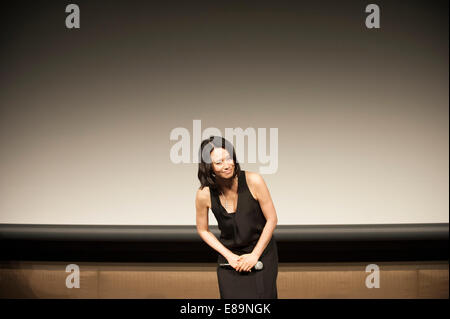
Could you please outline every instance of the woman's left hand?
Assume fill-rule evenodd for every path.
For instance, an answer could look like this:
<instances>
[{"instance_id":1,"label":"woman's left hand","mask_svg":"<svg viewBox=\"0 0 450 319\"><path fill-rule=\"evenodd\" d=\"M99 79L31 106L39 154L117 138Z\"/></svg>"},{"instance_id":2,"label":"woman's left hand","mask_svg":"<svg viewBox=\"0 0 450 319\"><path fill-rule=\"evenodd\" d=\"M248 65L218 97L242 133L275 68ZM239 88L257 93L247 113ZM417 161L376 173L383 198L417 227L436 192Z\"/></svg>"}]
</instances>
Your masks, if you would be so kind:
<instances>
[{"instance_id":1,"label":"woman's left hand","mask_svg":"<svg viewBox=\"0 0 450 319\"><path fill-rule=\"evenodd\" d=\"M251 267L252 269L256 264L258 261L258 257L256 254L250 253L251 254L246 254L239 256L238 261L238 265L236 269L236 271L251 271Z\"/></svg>"}]
</instances>

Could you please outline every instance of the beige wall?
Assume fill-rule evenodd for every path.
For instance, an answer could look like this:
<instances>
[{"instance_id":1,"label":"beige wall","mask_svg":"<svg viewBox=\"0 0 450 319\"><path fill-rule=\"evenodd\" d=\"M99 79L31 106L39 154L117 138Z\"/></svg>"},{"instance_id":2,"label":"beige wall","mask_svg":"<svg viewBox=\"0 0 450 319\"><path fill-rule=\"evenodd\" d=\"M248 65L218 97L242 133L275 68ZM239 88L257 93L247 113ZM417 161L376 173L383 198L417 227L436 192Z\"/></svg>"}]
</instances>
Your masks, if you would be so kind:
<instances>
[{"instance_id":1,"label":"beige wall","mask_svg":"<svg viewBox=\"0 0 450 319\"><path fill-rule=\"evenodd\" d=\"M80 288L67 289L64 282L69 274L65 272L65 267L71 262L11 262L0 264L0 298L176 298L219 298L215 264L208 263L198 264L126 263L104 263L82 262L76 263L80 268ZM277 283L279 298L406 298L449 298L449 271L448 262L372 262L380 267L380 288L365 288L365 279L369 274L365 272L366 263L280 263Z\"/></svg>"}]
</instances>

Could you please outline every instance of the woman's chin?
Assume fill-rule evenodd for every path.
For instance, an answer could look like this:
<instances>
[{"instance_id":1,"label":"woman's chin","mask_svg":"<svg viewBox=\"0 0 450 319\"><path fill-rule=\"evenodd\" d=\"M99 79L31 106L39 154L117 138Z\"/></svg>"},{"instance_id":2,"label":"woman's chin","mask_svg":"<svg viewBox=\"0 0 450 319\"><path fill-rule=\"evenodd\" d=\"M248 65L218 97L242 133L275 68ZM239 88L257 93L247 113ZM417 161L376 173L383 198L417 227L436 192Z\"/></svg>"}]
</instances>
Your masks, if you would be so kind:
<instances>
[{"instance_id":1,"label":"woman's chin","mask_svg":"<svg viewBox=\"0 0 450 319\"><path fill-rule=\"evenodd\" d=\"M222 178L227 179L232 177L233 173L233 171L228 171L230 172L224 172L222 176Z\"/></svg>"}]
</instances>

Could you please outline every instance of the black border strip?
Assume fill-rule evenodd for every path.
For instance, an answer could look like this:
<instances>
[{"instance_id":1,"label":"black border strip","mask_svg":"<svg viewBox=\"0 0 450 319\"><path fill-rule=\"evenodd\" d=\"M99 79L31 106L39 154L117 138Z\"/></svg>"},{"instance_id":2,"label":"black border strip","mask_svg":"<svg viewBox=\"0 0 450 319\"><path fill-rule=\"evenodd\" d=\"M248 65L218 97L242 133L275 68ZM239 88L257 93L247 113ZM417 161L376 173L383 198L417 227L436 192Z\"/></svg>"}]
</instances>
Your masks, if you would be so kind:
<instances>
[{"instance_id":1,"label":"black border strip","mask_svg":"<svg viewBox=\"0 0 450 319\"><path fill-rule=\"evenodd\" d=\"M59 261L64 260L126 262L213 262L217 261L217 253L199 237L195 226L146 225L51 225L21 224L0 224L0 243L2 252L0 260L36 260ZM449 223L435 223L433 224L383 224L361 225L277 225L274 234L277 243L280 262L323 262L346 261L391 261L424 260L448 260ZM217 226L210 226L210 230L217 238L221 234Z\"/></svg>"}]
</instances>

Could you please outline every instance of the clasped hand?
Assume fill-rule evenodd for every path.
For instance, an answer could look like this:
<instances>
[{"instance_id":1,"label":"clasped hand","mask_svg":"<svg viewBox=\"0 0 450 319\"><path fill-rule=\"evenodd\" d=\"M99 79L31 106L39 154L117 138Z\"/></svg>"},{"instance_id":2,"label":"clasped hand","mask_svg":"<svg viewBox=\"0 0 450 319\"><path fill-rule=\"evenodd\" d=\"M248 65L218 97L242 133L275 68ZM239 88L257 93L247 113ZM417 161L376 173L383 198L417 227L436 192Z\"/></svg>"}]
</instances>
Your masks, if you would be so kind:
<instances>
[{"instance_id":1,"label":"clasped hand","mask_svg":"<svg viewBox=\"0 0 450 319\"><path fill-rule=\"evenodd\" d=\"M237 262L236 271L250 271L251 273L251 269L255 266L258 261L258 256L255 254L251 253L249 254L245 254L238 257Z\"/></svg>"}]
</instances>

